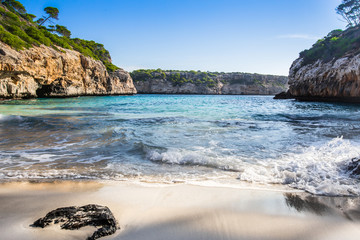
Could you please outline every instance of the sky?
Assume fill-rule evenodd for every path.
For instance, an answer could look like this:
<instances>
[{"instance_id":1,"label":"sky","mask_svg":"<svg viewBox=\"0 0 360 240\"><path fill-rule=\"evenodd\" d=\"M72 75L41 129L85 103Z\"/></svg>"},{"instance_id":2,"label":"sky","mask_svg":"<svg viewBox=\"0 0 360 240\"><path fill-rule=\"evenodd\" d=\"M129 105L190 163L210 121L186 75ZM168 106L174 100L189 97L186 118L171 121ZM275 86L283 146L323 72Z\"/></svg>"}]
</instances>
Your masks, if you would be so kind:
<instances>
[{"instance_id":1,"label":"sky","mask_svg":"<svg viewBox=\"0 0 360 240\"><path fill-rule=\"evenodd\" d=\"M40 17L43 13L43 9L48 6L56 7L60 10L59 19L56 24L67 26L72 33L72 37L77 37L102 43L109 50L114 64L129 71L137 69L154 69L193 70L227 72L244 72L266 74L287 75L292 62L298 57L300 52L311 47L317 40L325 36L334 29L345 29L346 23L342 21L340 16L336 14L335 8L340 4L342 0L20 0L29 12Z\"/></svg>"}]
</instances>

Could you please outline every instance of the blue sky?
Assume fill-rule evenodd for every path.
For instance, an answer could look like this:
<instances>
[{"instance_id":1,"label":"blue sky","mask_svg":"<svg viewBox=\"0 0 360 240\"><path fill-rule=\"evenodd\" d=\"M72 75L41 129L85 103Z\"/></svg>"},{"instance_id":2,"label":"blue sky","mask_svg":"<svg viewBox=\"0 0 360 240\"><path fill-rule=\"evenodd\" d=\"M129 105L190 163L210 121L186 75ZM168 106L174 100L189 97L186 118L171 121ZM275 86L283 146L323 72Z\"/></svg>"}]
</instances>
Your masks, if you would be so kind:
<instances>
[{"instance_id":1,"label":"blue sky","mask_svg":"<svg viewBox=\"0 0 360 240\"><path fill-rule=\"evenodd\" d=\"M41 16L43 8L49 6L57 7L60 11L58 24L67 26L72 32L72 37L77 37L102 43L110 51L114 64L129 71L141 68L160 68L165 69L240 72L287 75L291 64L298 56L299 52L310 47L318 39L324 36L333 29L344 29L346 25L335 12L335 8L340 4L341 0L101 0L20 0L30 13Z\"/></svg>"}]
</instances>

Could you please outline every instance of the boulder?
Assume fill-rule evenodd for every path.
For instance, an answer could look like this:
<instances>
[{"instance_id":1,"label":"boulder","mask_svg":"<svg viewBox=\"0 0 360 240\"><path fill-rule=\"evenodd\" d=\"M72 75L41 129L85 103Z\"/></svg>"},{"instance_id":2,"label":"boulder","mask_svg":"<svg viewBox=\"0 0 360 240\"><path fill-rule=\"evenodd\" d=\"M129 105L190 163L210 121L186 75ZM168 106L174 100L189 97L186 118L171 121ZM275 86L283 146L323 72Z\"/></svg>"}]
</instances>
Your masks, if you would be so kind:
<instances>
[{"instance_id":1,"label":"boulder","mask_svg":"<svg viewBox=\"0 0 360 240\"><path fill-rule=\"evenodd\" d=\"M117 224L117 222L112 213L108 207L92 204L83 206L79 207L72 206L70 207L65 207L56 209L48 213L46 216L35 221L32 226L44 228L52 224L60 224L61 229L73 230L81 228L87 226L93 226L98 229L86 240L92 240L97 239L104 236L110 235L115 233L117 229L120 229Z\"/></svg>"}]
</instances>

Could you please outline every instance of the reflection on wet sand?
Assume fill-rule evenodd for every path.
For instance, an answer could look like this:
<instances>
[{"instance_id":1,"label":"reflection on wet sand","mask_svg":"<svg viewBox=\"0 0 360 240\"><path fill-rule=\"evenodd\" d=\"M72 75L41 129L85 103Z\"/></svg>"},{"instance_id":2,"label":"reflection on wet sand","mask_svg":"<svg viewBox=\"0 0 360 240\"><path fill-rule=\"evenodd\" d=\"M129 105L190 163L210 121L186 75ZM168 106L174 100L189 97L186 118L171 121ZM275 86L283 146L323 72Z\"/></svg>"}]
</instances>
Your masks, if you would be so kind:
<instances>
[{"instance_id":1,"label":"reflection on wet sand","mask_svg":"<svg viewBox=\"0 0 360 240\"><path fill-rule=\"evenodd\" d=\"M360 221L360 197L353 198L345 197L337 197L315 196L310 194L304 193L284 193L285 200L287 205L295 209L299 212L309 212L318 215L322 216L327 215L339 215L351 221Z\"/></svg>"}]
</instances>

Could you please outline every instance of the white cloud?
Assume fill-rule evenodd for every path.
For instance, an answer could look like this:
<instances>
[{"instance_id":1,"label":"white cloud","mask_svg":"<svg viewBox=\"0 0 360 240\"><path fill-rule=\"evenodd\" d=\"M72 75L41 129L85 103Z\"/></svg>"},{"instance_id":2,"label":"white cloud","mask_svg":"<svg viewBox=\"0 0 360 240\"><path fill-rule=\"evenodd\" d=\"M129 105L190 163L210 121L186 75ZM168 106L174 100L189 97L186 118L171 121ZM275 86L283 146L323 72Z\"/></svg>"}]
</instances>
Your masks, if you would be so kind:
<instances>
[{"instance_id":1,"label":"white cloud","mask_svg":"<svg viewBox=\"0 0 360 240\"><path fill-rule=\"evenodd\" d=\"M286 35L282 35L276 37L278 38L285 39L296 39L313 40L317 40L321 38L321 37L309 35L307 34L290 34Z\"/></svg>"},{"instance_id":2,"label":"white cloud","mask_svg":"<svg viewBox=\"0 0 360 240\"><path fill-rule=\"evenodd\" d=\"M135 71L133 70L144 69L148 69L148 68L140 66L122 66L120 67L129 72Z\"/></svg>"}]
</instances>

